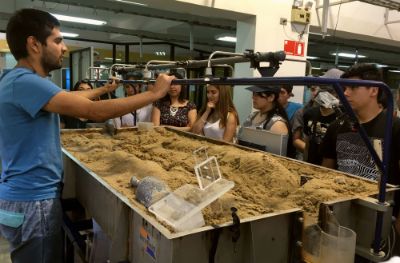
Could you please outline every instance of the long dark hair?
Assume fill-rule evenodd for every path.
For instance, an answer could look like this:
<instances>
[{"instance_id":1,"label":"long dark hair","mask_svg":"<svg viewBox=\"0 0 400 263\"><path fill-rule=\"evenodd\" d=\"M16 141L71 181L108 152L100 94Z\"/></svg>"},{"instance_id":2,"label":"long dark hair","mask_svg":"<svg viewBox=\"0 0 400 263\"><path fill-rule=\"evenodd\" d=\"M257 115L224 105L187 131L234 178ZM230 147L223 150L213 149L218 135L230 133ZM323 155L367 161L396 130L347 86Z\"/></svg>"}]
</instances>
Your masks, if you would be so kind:
<instances>
[{"instance_id":1,"label":"long dark hair","mask_svg":"<svg viewBox=\"0 0 400 263\"><path fill-rule=\"evenodd\" d=\"M257 93L259 96L266 98L271 96L274 95L274 99L272 103L273 103L273 108L267 112L267 115L265 125L270 121L272 117L276 114L282 117L286 120L288 130L290 130L288 116L285 110L278 101L279 96L279 92L268 91L265 91Z\"/></svg>"},{"instance_id":2,"label":"long dark hair","mask_svg":"<svg viewBox=\"0 0 400 263\"><path fill-rule=\"evenodd\" d=\"M188 96L187 86L185 85L181 85L181 91L179 95L178 100L180 103L184 103ZM161 102L165 104L170 105L171 103L170 95L167 93L164 97L160 99ZM167 75L171 76L175 76L178 79L183 79L183 77L180 73L176 72L171 72Z\"/></svg>"},{"instance_id":3,"label":"long dark hair","mask_svg":"<svg viewBox=\"0 0 400 263\"><path fill-rule=\"evenodd\" d=\"M287 151L286 156L291 158L295 158L296 154L296 151L293 145L292 141L293 137L291 127L288 116L285 109L284 109L278 101L279 94L278 90L277 92L269 91L266 91L258 93L259 95L265 98L274 95L273 106L273 108L267 112L267 115L265 123L263 128L266 128L265 127L274 115L276 114L282 117L286 122L286 126L288 130L288 134Z\"/></svg>"}]
</instances>

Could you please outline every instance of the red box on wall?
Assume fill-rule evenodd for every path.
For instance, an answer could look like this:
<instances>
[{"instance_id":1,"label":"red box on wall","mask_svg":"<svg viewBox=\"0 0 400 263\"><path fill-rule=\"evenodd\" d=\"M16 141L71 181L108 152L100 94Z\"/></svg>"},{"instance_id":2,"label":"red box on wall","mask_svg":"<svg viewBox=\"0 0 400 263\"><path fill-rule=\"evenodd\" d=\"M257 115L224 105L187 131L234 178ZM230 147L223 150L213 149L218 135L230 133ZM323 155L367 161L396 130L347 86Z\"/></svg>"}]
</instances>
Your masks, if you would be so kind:
<instances>
[{"instance_id":1,"label":"red box on wall","mask_svg":"<svg viewBox=\"0 0 400 263\"><path fill-rule=\"evenodd\" d=\"M287 55L300 56L304 56L304 42L295 41L291 40L285 40L284 43L284 50Z\"/></svg>"}]
</instances>

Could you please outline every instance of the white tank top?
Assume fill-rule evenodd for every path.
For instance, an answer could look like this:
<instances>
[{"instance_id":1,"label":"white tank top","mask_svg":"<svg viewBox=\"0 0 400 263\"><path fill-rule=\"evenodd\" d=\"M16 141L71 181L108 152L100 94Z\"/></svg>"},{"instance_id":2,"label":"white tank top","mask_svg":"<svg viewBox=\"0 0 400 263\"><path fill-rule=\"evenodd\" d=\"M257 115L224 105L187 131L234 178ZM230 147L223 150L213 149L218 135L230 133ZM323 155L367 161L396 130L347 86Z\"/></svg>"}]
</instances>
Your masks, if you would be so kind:
<instances>
[{"instance_id":1,"label":"white tank top","mask_svg":"<svg viewBox=\"0 0 400 263\"><path fill-rule=\"evenodd\" d=\"M127 127L133 127L135 122L135 117L134 112L133 112L122 116L115 119L116 128ZM151 116L152 108L153 108L152 104L149 104L137 110L136 111L137 122L150 122L151 120Z\"/></svg>"},{"instance_id":2,"label":"white tank top","mask_svg":"<svg viewBox=\"0 0 400 263\"><path fill-rule=\"evenodd\" d=\"M223 136L225 131L225 127L221 128L220 125L220 119L214 123L206 122L203 128L203 132L205 136L211 138L221 140L223 139Z\"/></svg>"}]
</instances>

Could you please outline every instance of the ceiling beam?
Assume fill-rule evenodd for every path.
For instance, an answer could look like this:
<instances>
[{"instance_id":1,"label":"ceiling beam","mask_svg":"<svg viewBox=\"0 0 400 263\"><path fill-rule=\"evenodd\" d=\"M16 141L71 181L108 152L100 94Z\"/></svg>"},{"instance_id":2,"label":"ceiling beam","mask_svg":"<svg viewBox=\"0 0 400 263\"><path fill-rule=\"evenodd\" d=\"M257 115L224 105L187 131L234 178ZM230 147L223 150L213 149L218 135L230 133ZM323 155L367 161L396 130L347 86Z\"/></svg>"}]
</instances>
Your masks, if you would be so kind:
<instances>
[{"instance_id":1,"label":"ceiling beam","mask_svg":"<svg viewBox=\"0 0 400 263\"><path fill-rule=\"evenodd\" d=\"M97 32L122 34L131 36L135 36L147 39L159 40L168 42L173 43L189 43L189 35L185 37L181 35L156 33L148 31L138 30L134 30L116 27L104 25L102 26L89 25L70 22L60 21L63 30L65 31L69 29L76 29L80 30ZM210 39L194 38L194 44L199 45L209 46L213 48L215 47L228 48L234 48L236 44L232 43L224 43L220 41L214 40L210 41ZM12 15L4 12L0 12L0 20L8 21ZM112 43L118 43L117 41Z\"/></svg>"},{"instance_id":2,"label":"ceiling beam","mask_svg":"<svg viewBox=\"0 0 400 263\"><path fill-rule=\"evenodd\" d=\"M70 6L84 7L91 8L95 10L99 10L110 11L117 13L115 14L121 13L142 16L163 19L174 21L182 22L194 25L215 28L227 30L232 31L236 31L236 20L231 20L219 18L213 18L195 15L163 10L147 7L126 4L112 1L86 0L85 1L79 0L47 0L44 2L51 2L63 4Z\"/></svg>"},{"instance_id":3,"label":"ceiling beam","mask_svg":"<svg viewBox=\"0 0 400 263\"><path fill-rule=\"evenodd\" d=\"M65 29L71 28L69 29L87 30L97 32L114 33L135 36L148 39L159 40L169 42L185 43L189 43L189 35L185 37L181 35L157 33L148 31L138 30L134 30L104 25L102 26L86 25L76 23L61 21L62 28ZM220 41L200 38L195 38L194 43L200 45L204 45L208 46L217 47L234 48L236 44L232 43L224 43Z\"/></svg>"}]
</instances>

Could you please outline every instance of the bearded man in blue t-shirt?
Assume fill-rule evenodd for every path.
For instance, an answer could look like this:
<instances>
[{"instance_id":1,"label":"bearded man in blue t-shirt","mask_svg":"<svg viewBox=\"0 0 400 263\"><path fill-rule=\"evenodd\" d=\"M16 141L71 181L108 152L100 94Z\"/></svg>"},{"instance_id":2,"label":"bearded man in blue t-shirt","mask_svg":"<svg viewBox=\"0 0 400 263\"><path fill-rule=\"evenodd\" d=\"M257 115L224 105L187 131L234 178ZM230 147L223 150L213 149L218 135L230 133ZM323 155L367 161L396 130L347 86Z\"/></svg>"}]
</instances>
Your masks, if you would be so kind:
<instances>
[{"instance_id":1,"label":"bearded man in blue t-shirt","mask_svg":"<svg viewBox=\"0 0 400 263\"><path fill-rule=\"evenodd\" d=\"M60 22L48 12L32 9L23 9L16 12L9 20L6 31L7 41L12 54L18 62L15 68L0 77L0 154L2 161L2 171L0 179L0 234L10 242L12 262L62 262L62 238L61 233L62 211L59 198L62 172L59 119L59 114L101 121L120 116L149 104L163 97L169 89L172 77L160 75L152 89L132 97L93 102L92 99L116 89L118 85L116 80L100 88L87 91L65 92L46 78L52 70L61 68L64 55L67 49L60 32Z\"/></svg>"}]
</instances>

